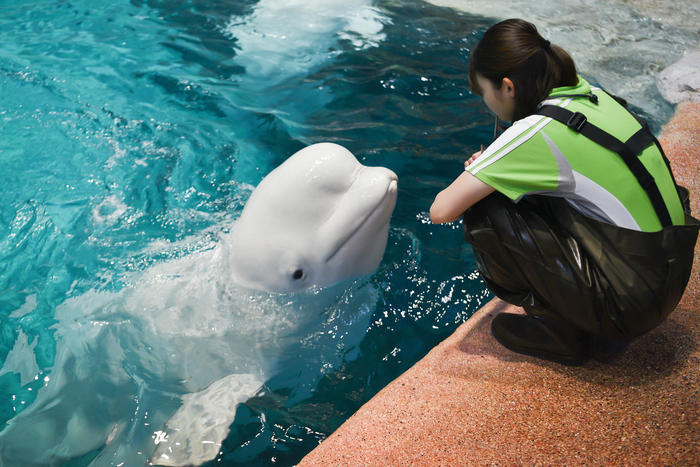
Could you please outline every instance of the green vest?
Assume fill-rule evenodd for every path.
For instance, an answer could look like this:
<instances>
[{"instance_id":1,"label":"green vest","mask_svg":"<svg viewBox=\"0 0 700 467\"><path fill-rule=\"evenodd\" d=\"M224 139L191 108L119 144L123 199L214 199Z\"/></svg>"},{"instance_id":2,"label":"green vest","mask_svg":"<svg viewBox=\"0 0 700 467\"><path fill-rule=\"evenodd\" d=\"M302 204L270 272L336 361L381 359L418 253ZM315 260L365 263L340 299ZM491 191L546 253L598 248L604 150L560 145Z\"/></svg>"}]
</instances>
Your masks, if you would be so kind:
<instances>
[{"instance_id":1,"label":"green vest","mask_svg":"<svg viewBox=\"0 0 700 467\"><path fill-rule=\"evenodd\" d=\"M516 122L493 143L466 169L476 177L517 202L525 195L540 194L565 198L574 208L586 215L625 228L646 231L659 231L662 226L648 197L620 156L548 117L532 115ZM641 128L639 122L623 107L605 92L588 84L582 77L576 86L555 88L542 104L557 105L572 111L583 113L590 122L622 141L626 140ZM671 176L657 147L651 144L640 155L640 160L653 177L668 209L673 223L677 225L684 223L684 213ZM587 94L592 91L598 98L597 105L585 98L557 97L566 94Z\"/></svg>"}]
</instances>

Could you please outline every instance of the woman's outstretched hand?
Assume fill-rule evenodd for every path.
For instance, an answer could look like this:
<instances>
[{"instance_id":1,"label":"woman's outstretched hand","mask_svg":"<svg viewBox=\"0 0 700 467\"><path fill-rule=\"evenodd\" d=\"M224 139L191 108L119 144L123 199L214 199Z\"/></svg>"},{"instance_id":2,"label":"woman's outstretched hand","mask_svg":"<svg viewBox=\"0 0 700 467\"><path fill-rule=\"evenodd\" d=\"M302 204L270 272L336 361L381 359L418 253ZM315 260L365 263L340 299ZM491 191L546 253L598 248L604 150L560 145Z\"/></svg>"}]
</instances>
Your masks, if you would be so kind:
<instances>
[{"instance_id":1,"label":"woman's outstretched hand","mask_svg":"<svg viewBox=\"0 0 700 467\"><path fill-rule=\"evenodd\" d=\"M483 145L481 145L481 149L473 154L468 160L464 162L464 165L465 169L471 164L483 153L484 149L485 149Z\"/></svg>"}]
</instances>

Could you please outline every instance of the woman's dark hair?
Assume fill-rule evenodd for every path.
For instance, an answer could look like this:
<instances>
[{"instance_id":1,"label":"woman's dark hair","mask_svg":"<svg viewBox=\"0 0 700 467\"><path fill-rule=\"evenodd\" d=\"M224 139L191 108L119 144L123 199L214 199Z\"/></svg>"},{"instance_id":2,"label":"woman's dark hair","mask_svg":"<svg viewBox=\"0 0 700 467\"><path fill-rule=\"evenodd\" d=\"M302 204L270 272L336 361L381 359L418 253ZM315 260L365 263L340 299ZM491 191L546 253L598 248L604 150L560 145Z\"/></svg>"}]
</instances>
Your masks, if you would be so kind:
<instances>
[{"instance_id":1,"label":"woman's dark hair","mask_svg":"<svg viewBox=\"0 0 700 467\"><path fill-rule=\"evenodd\" d=\"M513 119L518 120L535 112L538 104L547 97L553 88L564 86L575 86L578 81L575 65L572 58L564 49L552 44L541 36L533 24L521 19L509 19L494 25L486 31L480 42L476 45L471 54L469 66L469 83L475 93L483 95L476 79L477 74L491 81L497 90L501 88L503 78L509 78L515 84L515 112Z\"/></svg>"}]
</instances>

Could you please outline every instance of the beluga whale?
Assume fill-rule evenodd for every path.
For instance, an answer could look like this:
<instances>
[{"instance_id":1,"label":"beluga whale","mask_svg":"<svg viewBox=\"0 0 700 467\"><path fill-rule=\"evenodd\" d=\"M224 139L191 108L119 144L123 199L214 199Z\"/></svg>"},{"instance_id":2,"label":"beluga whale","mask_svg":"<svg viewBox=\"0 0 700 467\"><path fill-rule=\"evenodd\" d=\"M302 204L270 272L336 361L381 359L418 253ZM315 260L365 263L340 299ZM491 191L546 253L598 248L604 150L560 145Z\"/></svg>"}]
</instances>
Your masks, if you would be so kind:
<instances>
[{"instance_id":1,"label":"beluga whale","mask_svg":"<svg viewBox=\"0 0 700 467\"><path fill-rule=\"evenodd\" d=\"M9 422L0 434L0 465L42 465L92 460L90 465L197 465L216 457L235 417L236 407L253 396L275 372L280 356L293 353L310 329L322 329L325 309L337 307L337 290L350 289L350 304L342 304L343 310L372 309L377 293L354 279L371 274L381 263L387 243L390 221L397 199L397 176L389 168L363 166L348 149L333 143L317 143L301 149L268 174L251 193L238 219L220 230L203 247L172 260L158 261L123 278L123 289L112 291L93 289L69 299L55 309L56 358L50 376L32 404ZM363 329L369 318L343 320Z\"/></svg>"}]
</instances>

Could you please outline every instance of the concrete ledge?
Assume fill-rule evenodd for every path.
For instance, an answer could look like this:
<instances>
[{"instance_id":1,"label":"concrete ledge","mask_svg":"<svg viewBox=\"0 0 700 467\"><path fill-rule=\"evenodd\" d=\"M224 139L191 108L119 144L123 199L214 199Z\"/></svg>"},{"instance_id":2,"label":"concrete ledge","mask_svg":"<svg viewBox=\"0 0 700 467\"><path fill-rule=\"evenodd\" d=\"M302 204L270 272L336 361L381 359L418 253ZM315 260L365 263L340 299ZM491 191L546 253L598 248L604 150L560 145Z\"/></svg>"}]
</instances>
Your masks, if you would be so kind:
<instances>
[{"instance_id":1,"label":"concrete ledge","mask_svg":"<svg viewBox=\"0 0 700 467\"><path fill-rule=\"evenodd\" d=\"M489 332L491 319L500 311L520 310L495 298L412 368L384 389L303 460L300 465L421 465L508 464L661 464L692 465L700 461L698 407L699 396L698 371L700 356L697 345L700 329L695 310L679 309L660 327L632 343L624 353L609 363L591 362L580 368L569 368L512 353L495 342Z\"/></svg>"},{"instance_id":2,"label":"concrete ledge","mask_svg":"<svg viewBox=\"0 0 700 467\"><path fill-rule=\"evenodd\" d=\"M581 367L570 368L516 354L500 346L490 334L490 322L498 311L523 312L497 299L487 304L423 359L377 394L323 443L303 459L300 465L426 465L507 464L700 465L700 352L698 345L700 334L700 264L697 245L693 274L682 301L662 326L636 340L622 353L607 363L592 361ZM700 104L687 102L678 106L675 117L665 126L660 140L672 162L678 182L689 187L694 214L698 212Z\"/></svg>"}]
</instances>

